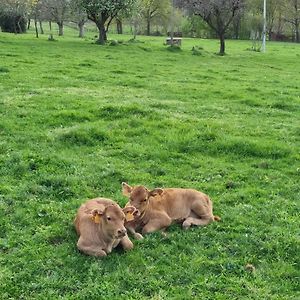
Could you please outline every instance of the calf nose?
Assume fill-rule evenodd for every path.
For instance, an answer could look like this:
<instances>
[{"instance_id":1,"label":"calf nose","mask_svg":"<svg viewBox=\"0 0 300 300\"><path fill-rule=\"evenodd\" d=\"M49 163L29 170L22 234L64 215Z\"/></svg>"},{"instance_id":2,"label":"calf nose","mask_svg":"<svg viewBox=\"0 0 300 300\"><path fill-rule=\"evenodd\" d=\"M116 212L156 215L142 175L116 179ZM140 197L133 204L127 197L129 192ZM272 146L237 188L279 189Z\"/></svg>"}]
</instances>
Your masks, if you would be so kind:
<instances>
[{"instance_id":1,"label":"calf nose","mask_svg":"<svg viewBox=\"0 0 300 300\"><path fill-rule=\"evenodd\" d=\"M119 236L125 236L127 232L128 231L124 228L125 229L119 229L117 232Z\"/></svg>"}]
</instances>

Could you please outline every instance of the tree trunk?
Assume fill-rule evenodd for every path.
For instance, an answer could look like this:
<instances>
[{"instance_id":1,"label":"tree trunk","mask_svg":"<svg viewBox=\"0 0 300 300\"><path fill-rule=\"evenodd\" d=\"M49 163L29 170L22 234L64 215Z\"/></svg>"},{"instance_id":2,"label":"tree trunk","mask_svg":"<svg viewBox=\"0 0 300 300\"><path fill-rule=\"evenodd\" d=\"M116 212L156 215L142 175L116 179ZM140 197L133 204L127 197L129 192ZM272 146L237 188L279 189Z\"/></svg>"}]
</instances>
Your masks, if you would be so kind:
<instances>
[{"instance_id":1,"label":"tree trunk","mask_svg":"<svg viewBox=\"0 0 300 300\"><path fill-rule=\"evenodd\" d=\"M151 23L150 25L151 21L150 17L148 17L147 20L147 33L146 31L147 36L150 36L151 30Z\"/></svg>"},{"instance_id":2,"label":"tree trunk","mask_svg":"<svg viewBox=\"0 0 300 300\"><path fill-rule=\"evenodd\" d=\"M59 21L61 22L57 22L59 29L59 36L63 36L63 32L64 34L63 29L63 21Z\"/></svg>"},{"instance_id":3,"label":"tree trunk","mask_svg":"<svg viewBox=\"0 0 300 300\"><path fill-rule=\"evenodd\" d=\"M116 20L117 24L117 33L119 34L123 34L123 32L122 21L119 19Z\"/></svg>"},{"instance_id":4,"label":"tree trunk","mask_svg":"<svg viewBox=\"0 0 300 300\"><path fill-rule=\"evenodd\" d=\"M272 29L269 29L268 32L268 38L270 42L272 39Z\"/></svg>"},{"instance_id":5,"label":"tree trunk","mask_svg":"<svg viewBox=\"0 0 300 300\"><path fill-rule=\"evenodd\" d=\"M223 55L221 56L225 55L225 35L226 34L223 33L219 34L220 44L220 50L219 55Z\"/></svg>"},{"instance_id":6,"label":"tree trunk","mask_svg":"<svg viewBox=\"0 0 300 300\"><path fill-rule=\"evenodd\" d=\"M99 37L97 42L102 45L104 45L107 40L107 37L105 27L105 22L101 21L100 21L96 24L99 31Z\"/></svg>"},{"instance_id":7,"label":"tree trunk","mask_svg":"<svg viewBox=\"0 0 300 300\"><path fill-rule=\"evenodd\" d=\"M44 32L42 22L40 19L39 21L40 33L43 34L44 34Z\"/></svg>"},{"instance_id":8,"label":"tree trunk","mask_svg":"<svg viewBox=\"0 0 300 300\"><path fill-rule=\"evenodd\" d=\"M29 17L27 25L27 30L31 29L30 28L31 19Z\"/></svg>"},{"instance_id":9,"label":"tree trunk","mask_svg":"<svg viewBox=\"0 0 300 300\"><path fill-rule=\"evenodd\" d=\"M78 25L79 31L79 37L82 38L84 37L84 22L80 21L79 21Z\"/></svg>"},{"instance_id":10,"label":"tree trunk","mask_svg":"<svg viewBox=\"0 0 300 300\"><path fill-rule=\"evenodd\" d=\"M282 22L283 24L282 20L283 21L282 17L282 13L280 11L279 13L278 20L277 24L278 22L277 29L277 35L282 34Z\"/></svg>"},{"instance_id":11,"label":"tree trunk","mask_svg":"<svg viewBox=\"0 0 300 300\"><path fill-rule=\"evenodd\" d=\"M37 21L35 17L34 22L35 30L36 34L36 38L38 38L39 37L37 25Z\"/></svg>"},{"instance_id":12,"label":"tree trunk","mask_svg":"<svg viewBox=\"0 0 300 300\"><path fill-rule=\"evenodd\" d=\"M14 29L14 33L17 34L17 26L16 25L17 21L17 17L14 17L14 21L13 25Z\"/></svg>"},{"instance_id":13,"label":"tree trunk","mask_svg":"<svg viewBox=\"0 0 300 300\"><path fill-rule=\"evenodd\" d=\"M234 38L238 40L239 39L239 35L241 24L241 19L239 18L237 19L233 22L234 36Z\"/></svg>"},{"instance_id":14,"label":"tree trunk","mask_svg":"<svg viewBox=\"0 0 300 300\"><path fill-rule=\"evenodd\" d=\"M22 18L21 15L19 18L18 16L17 23L17 32L21 34L22 32L23 34L23 31L21 27L20 22Z\"/></svg>"},{"instance_id":15,"label":"tree trunk","mask_svg":"<svg viewBox=\"0 0 300 300\"><path fill-rule=\"evenodd\" d=\"M135 41L137 34L137 30L138 30L136 22L133 27L133 33L134 37L133 38Z\"/></svg>"},{"instance_id":16,"label":"tree trunk","mask_svg":"<svg viewBox=\"0 0 300 300\"><path fill-rule=\"evenodd\" d=\"M295 39L296 37L295 41L298 43L300 43L300 35L299 31L300 23L298 19L296 19L295 22Z\"/></svg>"},{"instance_id":17,"label":"tree trunk","mask_svg":"<svg viewBox=\"0 0 300 300\"><path fill-rule=\"evenodd\" d=\"M53 22L49 21L49 29L52 34L52 23Z\"/></svg>"}]
</instances>

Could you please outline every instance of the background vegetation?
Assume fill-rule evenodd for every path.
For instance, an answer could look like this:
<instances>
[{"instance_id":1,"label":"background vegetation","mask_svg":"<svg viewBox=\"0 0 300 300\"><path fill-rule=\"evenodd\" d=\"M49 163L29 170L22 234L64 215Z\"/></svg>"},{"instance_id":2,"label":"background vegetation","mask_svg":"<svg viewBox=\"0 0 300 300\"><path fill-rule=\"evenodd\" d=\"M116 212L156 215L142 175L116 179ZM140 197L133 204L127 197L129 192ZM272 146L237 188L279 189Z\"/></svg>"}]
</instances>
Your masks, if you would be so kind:
<instances>
[{"instance_id":1,"label":"background vegetation","mask_svg":"<svg viewBox=\"0 0 300 300\"><path fill-rule=\"evenodd\" d=\"M112 30L116 30L119 34L130 31L137 34L156 35L165 35L174 29L176 33L180 33L187 37L217 37L218 33L207 25L199 15L205 16L199 7L195 9L191 8L190 4L196 2L188 0L129 0L123 1L113 0L0 0L0 25L2 31L15 32L24 32L26 28L21 25L26 18L31 25L36 27L36 35L43 32L42 22L51 22L57 24L59 35L63 35L65 24L71 22L78 27L80 37L84 36L84 29L89 19L96 24L100 33L103 28L101 22L105 21L105 28ZM233 6L238 5L237 13L234 14L234 18L226 31L226 38L245 39L251 39L260 38L263 30L263 0L209 0L202 4L198 0L198 6L204 6L206 11L211 11L211 2L221 12ZM300 0L267 0L267 34L269 40L288 41L300 42ZM14 24L7 26L7 19L14 20ZM215 27L220 26L215 22ZM225 18L228 20L230 14Z\"/></svg>"},{"instance_id":2,"label":"background vegetation","mask_svg":"<svg viewBox=\"0 0 300 300\"><path fill-rule=\"evenodd\" d=\"M216 40L185 39L181 50L168 51L163 44L165 38L141 37L133 43L128 42L131 36L122 35L122 42L100 47L94 44L92 34L80 40L76 37L77 32L67 29L66 36L49 43L46 38L34 39L32 33L20 36L0 33L0 165L0 299L275 299L299 299L299 200L300 150L299 44L268 43L266 55L247 50L252 44L246 41L228 41L228 56L221 57L214 54L218 44ZM158 233L149 235L142 241L134 241L135 249L127 254L118 249L103 260L82 255L76 248L77 239L72 222L78 207L86 199L98 196L113 198L123 205L126 200L121 194L121 181L153 187L172 187L195 188L209 194L214 201L215 211L223 220L202 228L197 227L185 232L177 225L172 226L167 237L163 237Z\"/></svg>"}]
</instances>

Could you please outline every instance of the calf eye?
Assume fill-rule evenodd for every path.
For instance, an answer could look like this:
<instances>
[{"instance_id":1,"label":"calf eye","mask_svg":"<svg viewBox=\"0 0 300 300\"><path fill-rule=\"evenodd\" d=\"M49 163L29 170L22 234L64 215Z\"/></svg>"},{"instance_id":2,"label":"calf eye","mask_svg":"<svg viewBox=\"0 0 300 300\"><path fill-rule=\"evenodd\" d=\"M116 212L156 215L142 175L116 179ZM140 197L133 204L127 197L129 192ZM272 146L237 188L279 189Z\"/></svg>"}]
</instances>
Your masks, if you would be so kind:
<instances>
[{"instance_id":1,"label":"calf eye","mask_svg":"<svg viewBox=\"0 0 300 300\"><path fill-rule=\"evenodd\" d=\"M107 220L110 221L111 219L111 217L107 216Z\"/></svg>"},{"instance_id":2,"label":"calf eye","mask_svg":"<svg viewBox=\"0 0 300 300\"><path fill-rule=\"evenodd\" d=\"M146 202L147 200L147 198L142 201Z\"/></svg>"}]
</instances>

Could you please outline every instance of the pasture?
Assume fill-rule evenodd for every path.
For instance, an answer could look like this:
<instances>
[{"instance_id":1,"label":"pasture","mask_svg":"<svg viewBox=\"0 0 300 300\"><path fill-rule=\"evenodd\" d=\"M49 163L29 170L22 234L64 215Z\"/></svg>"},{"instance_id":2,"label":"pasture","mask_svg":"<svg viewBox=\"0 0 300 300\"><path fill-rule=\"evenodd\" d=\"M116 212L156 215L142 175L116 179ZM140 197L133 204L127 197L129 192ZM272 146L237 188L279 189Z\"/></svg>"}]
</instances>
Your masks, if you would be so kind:
<instances>
[{"instance_id":1,"label":"pasture","mask_svg":"<svg viewBox=\"0 0 300 300\"><path fill-rule=\"evenodd\" d=\"M47 42L47 35L36 39L32 32L25 35L0 34L0 173L0 299L279 299L300 299L299 183L300 169L300 44L268 43L266 54L245 50L251 47L251 41L227 41L227 56L217 56L218 42L213 40L183 39L182 51L170 51L163 45L164 37L138 37L138 42L128 42L131 36L108 36L124 42L115 46L100 46L93 44L92 34L83 40L76 38L77 33L70 30L55 42ZM82 255L76 248L77 239L73 226L73 219L80 204L88 198L102 196L114 199L122 206L127 200L121 193L122 180L132 185L143 184L150 188L159 187L178 187L198 189L210 195L214 203L214 212L223 219L204 228L196 227L184 232L178 224L169 228L167 238L158 233L150 234L142 241L133 240L135 247L131 252L115 251L102 260ZM198 55L192 55L192 46L199 46Z\"/></svg>"}]
</instances>

